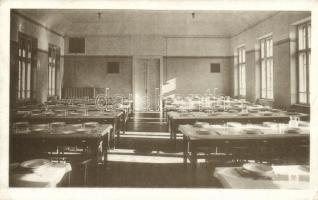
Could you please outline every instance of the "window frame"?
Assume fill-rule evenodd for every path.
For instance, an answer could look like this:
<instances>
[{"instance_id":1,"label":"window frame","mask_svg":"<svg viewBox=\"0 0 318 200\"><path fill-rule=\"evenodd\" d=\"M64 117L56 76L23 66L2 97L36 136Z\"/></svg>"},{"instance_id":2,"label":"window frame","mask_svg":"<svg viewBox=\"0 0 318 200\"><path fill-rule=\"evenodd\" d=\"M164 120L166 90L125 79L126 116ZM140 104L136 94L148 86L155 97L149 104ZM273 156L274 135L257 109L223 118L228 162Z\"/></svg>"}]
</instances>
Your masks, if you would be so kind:
<instances>
[{"instance_id":1,"label":"window frame","mask_svg":"<svg viewBox=\"0 0 318 200\"><path fill-rule=\"evenodd\" d=\"M274 76L273 70L274 66L273 53L273 36L271 35L267 35L267 36L260 39L260 95L261 99L273 100L274 98L274 81L273 74ZM272 54L268 55L268 50L267 41L270 41L271 46L268 48L272 48L269 50L271 53ZM265 79L265 84L263 84L263 68L265 68L265 75L264 81ZM270 72L271 80L267 73L269 69L267 68L271 67ZM272 88L268 88L268 81L272 81L271 82L270 84ZM268 61L271 61L271 66L268 66ZM264 43L264 49L262 49L262 43ZM265 90L263 90L263 85L265 85ZM271 92L271 93L269 96L268 93ZM264 57L261 56L264 55ZM265 66L263 64L264 62ZM265 96L264 94L265 92Z\"/></svg>"},{"instance_id":2,"label":"window frame","mask_svg":"<svg viewBox=\"0 0 318 200\"><path fill-rule=\"evenodd\" d=\"M309 54L311 55L311 31L310 33L310 37L309 37L308 33L309 33L308 27L310 26L310 30L311 28L311 21L307 21L305 22L297 25L296 30L297 41L296 43L297 65L296 63L297 68L296 70L297 90L297 103L300 104L305 105L309 105L310 103L310 87L309 82L310 84L309 77L309 73L311 62L311 56L309 60ZM306 81L305 79L306 85L306 91L304 92L300 92L300 65L299 61L300 59L300 55L304 53L305 54L306 62ZM299 41L299 28L303 26L305 26L305 48L300 50L299 47L300 46ZM305 93L306 95L306 102L301 102L300 99L301 99L300 95L302 94ZM309 41L310 38L310 42Z\"/></svg>"},{"instance_id":3,"label":"window frame","mask_svg":"<svg viewBox=\"0 0 318 200\"><path fill-rule=\"evenodd\" d=\"M246 49L244 45L241 46L237 48L238 52L238 70L237 77L238 83L237 81L238 87L238 95L242 97L246 97L246 63ZM243 79L241 78L243 78L241 74L242 74L242 69L244 66L244 74L245 72L244 79L245 77L244 84L245 82L244 87L242 87Z\"/></svg>"},{"instance_id":4,"label":"window frame","mask_svg":"<svg viewBox=\"0 0 318 200\"><path fill-rule=\"evenodd\" d=\"M60 51L60 49L58 46L51 44L49 44L48 47L48 95L49 97L58 95L57 94L57 80L59 67L58 63L59 63L58 59L60 59L59 55ZM54 74L51 73L54 71Z\"/></svg>"},{"instance_id":5,"label":"window frame","mask_svg":"<svg viewBox=\"0 0 318 200\"><path fill-rule=\"evenodd\" d=\"M32 87L33 79L33 63L32 61L34 56L33 49L34 49L33 38L23 33L19 32L18 35L18 65L17 94L17 100L21 101L27 101L32 99L33 93Z\"/></svg>"}]
</instances>

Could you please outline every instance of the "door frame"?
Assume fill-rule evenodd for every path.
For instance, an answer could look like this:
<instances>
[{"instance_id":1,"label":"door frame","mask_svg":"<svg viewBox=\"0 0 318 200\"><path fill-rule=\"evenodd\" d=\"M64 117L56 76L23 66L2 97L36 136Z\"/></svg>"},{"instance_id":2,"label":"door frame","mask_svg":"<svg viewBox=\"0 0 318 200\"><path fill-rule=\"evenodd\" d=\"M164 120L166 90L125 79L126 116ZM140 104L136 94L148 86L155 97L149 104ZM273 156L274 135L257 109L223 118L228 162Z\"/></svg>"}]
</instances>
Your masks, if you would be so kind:
<instances>
[{"instance_id":1,"label":"door frame","mask_svg":"<svg viewBox=\"0 0 318 200\"><path fill-rule=\"evenodd\" d=\"M133 105L135 105L135 70L137 66L136 64L136 60L141 59L159 59L160 70L159 77L159 108L161 113L162 111L162 96L163 78L163 56L150 56L144 55L146 56L133 56L132 63L132 91L133 101ZM134 107L135 109L135 106Z\"/></svg>"}]
</instances>

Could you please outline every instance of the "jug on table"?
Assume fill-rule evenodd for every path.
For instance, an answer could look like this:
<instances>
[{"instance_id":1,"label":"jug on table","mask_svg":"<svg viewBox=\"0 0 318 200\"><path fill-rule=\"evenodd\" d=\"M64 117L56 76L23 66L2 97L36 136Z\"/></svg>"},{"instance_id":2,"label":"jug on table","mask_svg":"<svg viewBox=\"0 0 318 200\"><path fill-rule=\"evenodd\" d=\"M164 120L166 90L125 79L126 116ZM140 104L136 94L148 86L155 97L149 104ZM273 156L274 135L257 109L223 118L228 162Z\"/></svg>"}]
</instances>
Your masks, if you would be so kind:
<instances>
[{"instance_id":1,"label":"jug on table","mask_svg":"<svg viewBox=\"0 0 318 200\"><path fill-rule=\"evenodd\" d=\"M298 127L298 126L300 119L299 117L295 116L290 116L289 125L291 127Z\"/></svg>"}]
</instances>

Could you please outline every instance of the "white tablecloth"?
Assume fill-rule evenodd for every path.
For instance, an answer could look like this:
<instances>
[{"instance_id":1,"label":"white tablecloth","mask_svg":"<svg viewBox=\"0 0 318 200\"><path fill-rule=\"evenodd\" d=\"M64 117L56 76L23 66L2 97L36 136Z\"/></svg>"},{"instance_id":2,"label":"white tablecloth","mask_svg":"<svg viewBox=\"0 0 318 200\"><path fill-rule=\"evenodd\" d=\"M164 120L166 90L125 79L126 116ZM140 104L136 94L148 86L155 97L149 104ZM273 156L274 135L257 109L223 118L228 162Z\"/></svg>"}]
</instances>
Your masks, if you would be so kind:
<instances>
[{"instance_id":1,"label":"white tablecloth","mask_svg":"<svg viewBox=\"0 0 318 200\"><path fill-rule=\"evenodd\" d=\"M50 165L43 167L40 169L38 169L32 173L27 172L23 172L16 170L11 170L10 175L10 186L15 187L56 187L61 181L66 174L71 171L71 165L68 163L51 163ZM17 164L10 164L10 168L11 167Z\"/></svg>"},{"instance_id":2,"label":"white tablecloth","mask_svg":"<svg viewBox=\"0 0 318 200\"><path fill-rule=\"evenodd\" d=\"M309 189L310 184L309 179L310 175L309 172L297 165L288 165L284 166L272 166L274 171L275 175L272 180L265 179L259 178L261 179L256 179L249 177L244 177L240 175L234 167L219 167L215 169L214 173L214 177L218 179L225 188L246 189Z\"/></svg>"}]
</instances>

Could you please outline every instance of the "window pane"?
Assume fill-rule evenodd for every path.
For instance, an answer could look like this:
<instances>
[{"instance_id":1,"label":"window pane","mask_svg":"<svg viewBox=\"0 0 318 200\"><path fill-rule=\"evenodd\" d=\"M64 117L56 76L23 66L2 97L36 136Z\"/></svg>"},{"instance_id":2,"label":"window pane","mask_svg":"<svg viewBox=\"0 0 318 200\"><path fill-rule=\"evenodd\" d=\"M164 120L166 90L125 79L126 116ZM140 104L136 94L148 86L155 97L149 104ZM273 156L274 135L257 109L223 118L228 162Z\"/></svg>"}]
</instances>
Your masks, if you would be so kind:
<instances>
[{"instance_id":1,"label":"window pane","mask_svg":"<svg viewBox=\"0 0 318 200\"><path fill-rule=\"evenodd\" d=\"M308 24L308 48L311 48L311 24Z\"/></svg>"},{"instance_id":2,"label":"window pane","mask_svg":"<svg viewBox=\"0 0 318 200\"><path fill-rule=\"evenodd\" d=\"M51 95L55 95L55 67L52 67L52 86L51 84L52 90Z\"/></svg>"},{"instance_id":3,"label":"window pane","mask_svg":"<svg viewBox=\"0 0 318 200\"><path fill-rule=\"evenodd\" d=\"M244 63L242 66L242 96L246 96L246 68Z\"/></svg>"},{"instance_id":4,"label":"window pane","mask_svg":"<svg viewBox=\"0 0 318 200\"><path fill-rule=\"evenodd\" d=\"M262 65L261 68L261 83L262 97L265 98L266 96L265 92L266 90L266 73L265 68L266 70L265 65L265 61L263 60L261 64Z\"/></svg>"},{"instance_id":5,"label":"window pane","mask_svg":"<svg viewBox=\"0 0 318 200\"><path fill-rule=\"evenodd\" d=\"M22 72L21 61L19 61L19 65L18 78L18 99L22 98L21 97L21 83L22 85L21 78L22 80L21 74Z\"/></svg>"},{"instance_id":6,"label":"window pane","mask_svg":"<svg viewBox=\"0 0 318 200\"><path fill-rule=\"evenodd\" d=\"M269 57L270 55L269 56L270 52L270 40L267 39L266 42L265 46L266 44L266 48L265 57Z\"/></svg>"},{"instance_id":7,"label":"window pane","mask_svg":"<svg viewBox=\"0 0 318 200\"><path fill-rule=\"evenodd\" d=\"M26 63L22 62L22 74L21 72L22 80L21 89L22 95L22 99L26 98L25 97L25 80L26 82L25 77L26 79L25 70L25 64Z\"/></svg>"},{"instance_id":8,"label":"window pane","mask_svg":"<svg viewBox=\"0 0 318 200\"><path fill-rule=\"evenodd\" d=\"M299 56L299 92L306 92L306 54L304 53L300 53Z\"/></svg>"},{"instance_id":9,"label":"window pane","mask_svg":"<svg viewBox=\"0 0 318 200\"><path fill-rule=\"evenodd\" d=\"M304 49L304 45L303 40L304 34L302 26L301 25L298 29L298 49L300 50Z\"/></svg>"},{"instance_id":10,"label":"window pane","mask_svg":"<svg viewBox=\"0 0 318 200\"><path fill-rule=\"evenodd\" d=\"M246 49L242 48L242 62L245 63L245 50Z\"/></svg>"},{"instance_id":11,"label":"window pane","mask_svg":"<svg viewBox=\"0 0 318 200\"><path fill-rule=\"evenodd\" d=\"M49 63L48 77L48 82L49 86L48 84L49 91L49 95L51 95L51 91L50 93L51 89L51 67Z\"/></svg>"},{"instance_id":12,"label":"window pane","mask_svg":"<svg viewBox=\"0 0 318 200\"><path fill-rule=\"evenodd\" d=\"M307 97L306 93L300 93L299 96L299 102L302 103L307 103Z\"/></svg>"},{"instance_id":13,"label":"window pane","mask_svg":"<svg viewBox=\"0 0 318 200\"><path fill-rule=\"evenodd\" d=\"M261 43L261 58L264 58L264 50L265 52L264 40L262 40Z\"/></svg>"},{"instance_id":14,"label":"window pane","mask_svg":"<svg viewBox=\"0 0 318 200\"><path fill-rule=\"evenodd\" d=\"M31 63L28 63L27 70L27 96L25 97L30 98L31 83Z\"/></svg>"}]
</instances>

